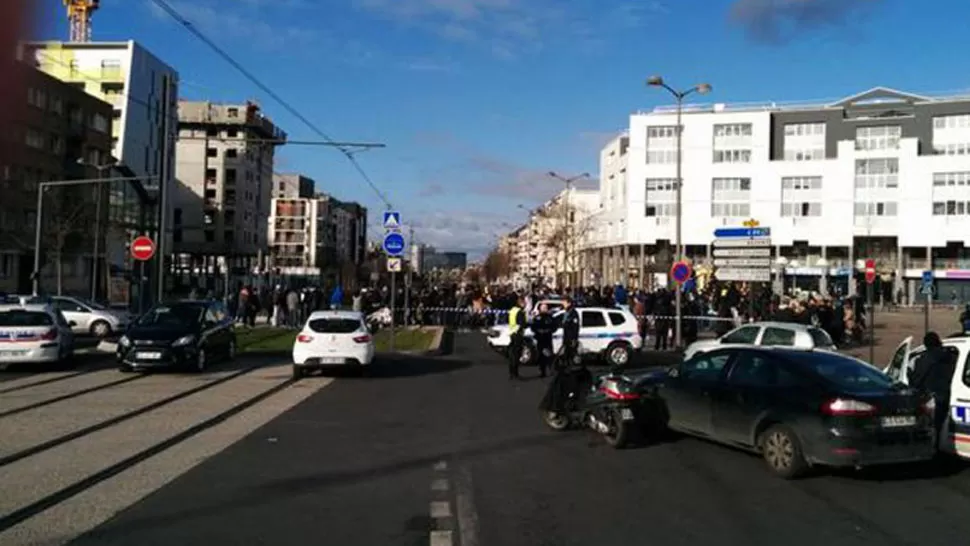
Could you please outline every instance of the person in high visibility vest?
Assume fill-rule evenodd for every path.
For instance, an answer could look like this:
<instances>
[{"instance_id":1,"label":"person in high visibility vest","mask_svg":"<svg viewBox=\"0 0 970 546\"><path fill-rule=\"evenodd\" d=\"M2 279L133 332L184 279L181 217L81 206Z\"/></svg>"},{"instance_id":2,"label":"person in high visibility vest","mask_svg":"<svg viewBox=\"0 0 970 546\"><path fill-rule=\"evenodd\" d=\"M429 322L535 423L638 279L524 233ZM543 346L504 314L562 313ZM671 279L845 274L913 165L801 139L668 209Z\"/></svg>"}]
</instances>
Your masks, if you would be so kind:
<instances>
[{"instance_id":1,"label":"person in high visibility vest","mask_svg":"<svg viewBox=\"0 0 970 546\"><path fill-rule=\"evenodd\" d=\"M519 368L523 342L524 327L527 319L524 311L525 299L520 295L516 298L516 303L511 309L509 313L509 321L510 343L508 351L508 363L509 380L519 379Z\"/></svg>"}]
</instances>

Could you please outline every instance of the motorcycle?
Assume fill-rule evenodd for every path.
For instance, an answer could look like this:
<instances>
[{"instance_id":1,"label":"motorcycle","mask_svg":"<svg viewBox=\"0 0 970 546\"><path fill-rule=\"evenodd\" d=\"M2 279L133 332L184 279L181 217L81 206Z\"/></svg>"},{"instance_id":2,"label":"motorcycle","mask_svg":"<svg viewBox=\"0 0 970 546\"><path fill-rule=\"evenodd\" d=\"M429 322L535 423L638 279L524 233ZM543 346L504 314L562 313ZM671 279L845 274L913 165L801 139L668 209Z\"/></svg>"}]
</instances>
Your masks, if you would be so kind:
<instances>
[{"instance_id":1,"label":"motorcycle","mask_svg":"<svg viewBox=\"0 0 970 546\"><path fill-rule=\"evenodd\" d=\"M540 405L544 422L552 430L563 431L573 428L586 427L602 435L608 444L615 449L621 449L637 441L642 441L658 430L662 430L662 405L656 396L648 375L635 378L628 377L614 368L606 374L596 377L585 367L561 366ZM580 364L578 355L575 364Z\"/></svg>"}]
</instances>

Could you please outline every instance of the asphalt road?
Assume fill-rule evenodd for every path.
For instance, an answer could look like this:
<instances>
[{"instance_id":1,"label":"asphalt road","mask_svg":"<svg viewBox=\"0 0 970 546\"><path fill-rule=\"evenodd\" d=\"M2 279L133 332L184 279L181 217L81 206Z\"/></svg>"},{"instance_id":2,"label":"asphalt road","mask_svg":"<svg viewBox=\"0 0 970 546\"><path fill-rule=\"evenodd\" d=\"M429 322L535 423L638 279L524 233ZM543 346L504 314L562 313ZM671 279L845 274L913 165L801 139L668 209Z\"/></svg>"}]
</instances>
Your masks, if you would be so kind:
<instances>
[{"instance_id":1,"label":"asphalt road","mask_svg":"<svg viewBox=\"0 0 970 546\"><path fill-rule=\"evenodd\" d=\"M118 483L93 495L81 493L22 522L42 535L53 523L65 532L43 534L54 542L28 541L41 535L11 534L0 518L0 544L54 544L73 536L85 525L70 525L75 520L93 521L97 511L106 521L73 541L77 545L184 544L438 546L625 545L647 543L667 545L944 545L965 544L970 525L963 516L970 492L970 474L962 465L941 469L911 467L817 475L793 483L770 477L758 457L688 438L616 452L588 432L553 433L544 428L535 409L545 384L539 378L509 383L500 358L488 351L480 334L458 335L452 356L436 359L405 357L382 363L371 377L308 378L281 391L302 396L262 411L228 429L225 423L212 428L213 439L190 438L107 481ZM193 377L150 377L66 401L6 417L3 413L24 405L6 401L11 382L0 382L0 437L14 432L22 445L0 452L0 487L29 499L45 469L72 483L99 467L83 453L92 449L107 467L112 450L137 451L122 440L146 427L160 441L159 421L181 420L190 424L283 381L282 370L266 362L260 376L219 396L192 397L184 409L111 432L109 428L98 443L75 444L69 453L88 461L78 470L68 459L27 459L4 466L2 456L42 440L7 424L36 412L76 407L93 395L101 404L87 403L78 420L96 423L108 414L86 415L95 406L106 412L103 391L132 391L143 382L157 382L173 392L187 389ZM185 428L183 424L168 423L169 434ZM9 469L18 464L26 476L16 477ZM141 404L151 403L144 385ZM15 502L4 498L0 512ZM47 432L62 436L66 428Z\"/></svg>"}]
</instances>

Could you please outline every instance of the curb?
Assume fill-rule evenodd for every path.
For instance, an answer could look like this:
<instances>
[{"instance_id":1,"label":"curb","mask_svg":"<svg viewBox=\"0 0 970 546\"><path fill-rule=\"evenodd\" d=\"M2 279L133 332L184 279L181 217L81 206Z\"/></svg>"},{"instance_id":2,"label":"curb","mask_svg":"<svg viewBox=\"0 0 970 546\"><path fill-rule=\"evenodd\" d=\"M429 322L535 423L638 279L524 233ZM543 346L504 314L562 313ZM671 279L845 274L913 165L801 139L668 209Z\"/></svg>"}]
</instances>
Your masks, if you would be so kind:
<instances>
[{"instance_id":1,"label":"curb","mask_svg":"<svg viewBox=\"0 0 970 546\"><path fill-rule=\"evenodd\" d=\"M392 353L385 353L388 354L401 354L415 356L426 356L430 357L435 356L440 356L442 353L442 345L446 328L439 326L430 326L426 327L408 327L415 330L434 330L434 337L428 349L423 351L395 351Z\"/></svg>"}]
</instances>

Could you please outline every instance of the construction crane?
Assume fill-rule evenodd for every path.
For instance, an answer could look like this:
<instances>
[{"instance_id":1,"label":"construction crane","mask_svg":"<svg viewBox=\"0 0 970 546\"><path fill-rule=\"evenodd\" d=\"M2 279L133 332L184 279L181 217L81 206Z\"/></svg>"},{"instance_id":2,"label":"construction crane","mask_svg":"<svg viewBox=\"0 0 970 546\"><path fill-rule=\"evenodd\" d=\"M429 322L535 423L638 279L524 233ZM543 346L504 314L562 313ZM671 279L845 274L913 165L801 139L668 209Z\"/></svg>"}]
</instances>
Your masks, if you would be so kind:
<instances>
[{"instance_id":1,"label":"construction crane","mask_svg":"<svg viewBox=\"0 0 970 546\"><path fill-rule=\"evenodd\" d=\"M100 0L63 0L64 5L66 6L70 29L70 42L87 42L91 41L92 34L91 29L91 19L94 11L98 10Z\"/></svg>"}]
</instances>

